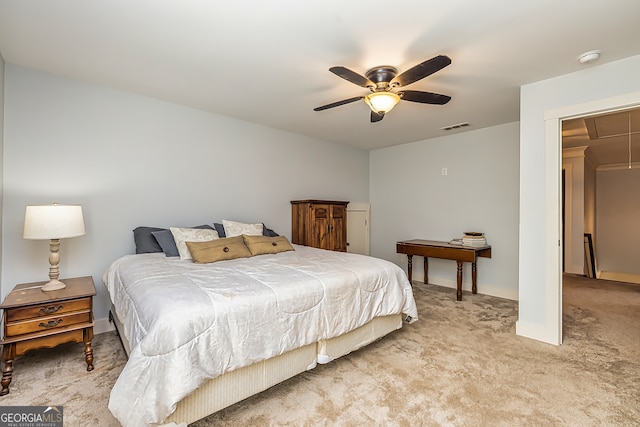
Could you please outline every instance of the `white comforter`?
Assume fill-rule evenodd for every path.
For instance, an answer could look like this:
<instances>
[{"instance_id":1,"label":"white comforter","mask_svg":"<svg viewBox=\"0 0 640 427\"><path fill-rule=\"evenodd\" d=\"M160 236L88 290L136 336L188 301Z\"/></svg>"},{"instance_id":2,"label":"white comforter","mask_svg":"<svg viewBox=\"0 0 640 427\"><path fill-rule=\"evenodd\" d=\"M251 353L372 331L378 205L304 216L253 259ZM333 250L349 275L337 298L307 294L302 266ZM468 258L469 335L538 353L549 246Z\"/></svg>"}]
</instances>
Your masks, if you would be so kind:
<instances>
[{"instance_id":1,"label":"white comforter","mask_svg":"<svg viewBox=\"0 0 640 427\"><path fill-rule=\"evenodd\" d=\"M104 280L119 317L124 324L124 333L131 344L131 355L111 393L109 409L124 426L142 426L160 423L173 412L177 403L208 379L317 341L338 336L363 325L375 317L403 312L414 322L418 316L410 284L401 268L390 262L367 256L334 252L295 245L295 251L220 262L203 265L155 254L127 255L115 261L104 275Z\"/></svg>"}]
</instances>

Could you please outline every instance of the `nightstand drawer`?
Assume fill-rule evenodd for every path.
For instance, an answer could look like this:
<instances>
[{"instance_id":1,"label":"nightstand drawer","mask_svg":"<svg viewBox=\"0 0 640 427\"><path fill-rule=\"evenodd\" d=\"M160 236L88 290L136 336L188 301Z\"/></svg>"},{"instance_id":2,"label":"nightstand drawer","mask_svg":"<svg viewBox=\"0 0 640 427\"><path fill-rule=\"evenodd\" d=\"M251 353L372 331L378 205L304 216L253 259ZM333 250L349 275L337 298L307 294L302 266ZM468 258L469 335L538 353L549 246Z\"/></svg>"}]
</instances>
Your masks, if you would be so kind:
<instances>
[{"instance_id":1,"label":"nightstand drawer","mask_svg":"<svg viewBox=\"0 0 640 427\"><path fill-rule=\"evenodd\" d=\"M36 305L26 307L6 309L6 321L11 322L29 319L60 315L71 312L83 310L90 310L92 298L87 298Z\"/></svg>"},{"instance_id":2,"label":"nightstand drawer","mask_svg":"<svg viewBox=\"0 0 640 427\"><path fill-rule=\"evenodd\" d=\"M32 333L53 330L77 324L92 322L91 315L91 311L86 311L74 312L56 316L50 316L9 323L5 324L6 338Z\"/></svg>"},{"instance_id":3,"label":"nightstand drawer","mask_svg":"<svg viewBox=\"0 0 640 427\"><path fill-rule=\"evenodd\" d=\"M72 342L82 342L84 337L84 329L79 329L77 330L73 330L54 335L20 341L16 343L16 356L24 355L27 351L40 348L51 348L61 343Z\"/></svg>"}]
</instances>

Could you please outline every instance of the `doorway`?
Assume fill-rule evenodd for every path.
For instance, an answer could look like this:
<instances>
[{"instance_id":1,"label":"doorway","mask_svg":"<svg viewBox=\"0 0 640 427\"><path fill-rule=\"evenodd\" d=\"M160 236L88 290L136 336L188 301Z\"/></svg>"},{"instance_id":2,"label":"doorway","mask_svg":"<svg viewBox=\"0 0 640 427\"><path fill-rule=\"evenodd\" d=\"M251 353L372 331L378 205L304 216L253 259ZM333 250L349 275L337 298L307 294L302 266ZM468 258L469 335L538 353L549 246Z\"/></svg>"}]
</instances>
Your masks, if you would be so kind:
<instances>
[{"instance_id":1,"label":"doorway","mask_svg":"<svg viewBox=\"0 0 640 427\"><path fill-rule=\"evenodd\" d=\"M554 331L555 338L548 341L558 344L562 344L562 254L563 250L561 234L562 226L561 192L562 160L562 121L580 117L640 107L640 92L584 103L545 112L545 145L547 154L546 181L546 199L551 201L547 207L547 216L548 220L545 225L545 247L548 248L545 276L545 295L547 311L546 315L550 329Z\"/></svg>"},{"instance_id":2,"label":"doorway","mask_svg":"<svg viewBox=\"0 0 640 427\"><path fill-rule=\"evenodd\" d=\"M640 210L640 200L637 189L640 185L637 159L640 152L640 109L635 108L578 117L562 121L562 144L563 160L562 179L563 271L574 274L605 278L614 280L634 276L640 276L637 260L640 255L637 246L630 243L640 239L640 228L637 222L637 217ZM597 267L595 256L586 256L593 253L594 243L602 257L602 268L597 268L598 275L593 272ZM636 153L635 159L631 153Z\"/></svg>"}]
</instances>

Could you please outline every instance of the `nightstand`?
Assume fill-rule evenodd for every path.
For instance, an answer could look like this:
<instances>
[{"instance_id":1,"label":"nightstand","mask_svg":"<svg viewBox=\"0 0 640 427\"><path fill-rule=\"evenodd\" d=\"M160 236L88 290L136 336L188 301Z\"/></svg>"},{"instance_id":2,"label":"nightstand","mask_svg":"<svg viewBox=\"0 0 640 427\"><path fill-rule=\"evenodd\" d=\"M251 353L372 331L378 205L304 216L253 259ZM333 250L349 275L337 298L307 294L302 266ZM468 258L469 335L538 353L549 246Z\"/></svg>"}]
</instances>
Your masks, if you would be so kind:
<instances>
[{"instance_id":1,"label":"nightstand","mask_svg":"<svg viewBox=\"0 0 640 427\"><path fill-rule=\"evenodd\" d=\"M92 298L97 293L91 276L77 278L63 279L67 288L45 292L40 289L46 282L18 284L6 297L0 307L3 311L4 331L3 339L0 343L3 345L2 354L3 366L0 396L8 394L13 372L14 357L23 355L30 350L42 348L51 348L63 343L72 342L84 342L87 371L93 370L93 351L91 345L93 337L93 309Z\"/></svg>"}]
</instances>

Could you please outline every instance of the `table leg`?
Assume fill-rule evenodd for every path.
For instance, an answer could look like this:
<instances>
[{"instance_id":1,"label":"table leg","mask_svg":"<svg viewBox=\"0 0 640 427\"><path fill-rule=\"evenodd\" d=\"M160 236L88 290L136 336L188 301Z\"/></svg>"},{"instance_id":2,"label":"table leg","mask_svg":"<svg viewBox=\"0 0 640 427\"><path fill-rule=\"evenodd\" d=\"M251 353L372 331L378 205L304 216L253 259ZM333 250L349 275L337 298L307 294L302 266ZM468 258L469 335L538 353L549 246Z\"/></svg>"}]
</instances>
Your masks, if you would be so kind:
<instances>
[{"instance_id":1,"label":"table leg","mask_svg":"<svg viewBox=\"0 0 640 427\"><path fill-rule=\"evenodd\" d=\"M428 284L428 257L425 256L424 259L424 283L425 285Z\"/></svg>"},{"instance_id":2,"label":"table leg","mask_svg":"<svg viewBox=\"0 0 640 427\"><path fill-rule=\"evenodd\" d=\"M13 366L13 362L15 358L16 348L15 343L3 345L2 357L4 365L3 369L2 378L0 382L2 386L2 390L0 392L0 397L9 393L9 386L12 380Z\"/></svg>"},{"instance_id":3,"label":"table leg","mask_svg":"<svg viewBox=\"0 0 640 427\"><path fill-rule=\"evenodd\" d=\"M87 371L91 371L94 369L93 362L94 358L93 357L92 341L93 337L93 328L88 328L84 330L85 357L85 359L87 366Z\"/></svg>"},{"instance_id":4,"label":"table leg","mask_svg":"<svg viewBox=\"0 0 640 427\"><path fill-rule=\"evenodd\" d=\"M473 294L477 294L477 273L476 264L474 261L472 264L472 292Z\"/></svg>"},{"instance_id":5,"label":"table leg","mask_svg":"<svg viewBox=\"0 0 640 427\"><path fill-rule=\"evenodd\" d=\"M457 263L457 301L461 301L462 299L462 290L463 268L463 262L461 261L456 261Z\"/></svg>"},{"instance_id":6,"label":"table leg","mask_svg":"<svg viewBox=\"0 0 640 427\"><path fill-rule=\"evenodd\" d=\"M407 255L408 263L408 279L411 284L412 284L412 261L413 255Z\"/></svg>"}]
</instances>

